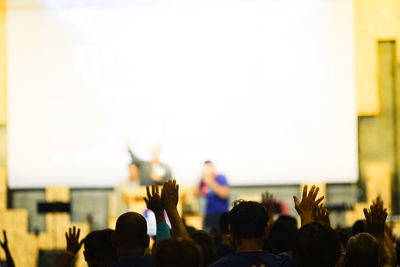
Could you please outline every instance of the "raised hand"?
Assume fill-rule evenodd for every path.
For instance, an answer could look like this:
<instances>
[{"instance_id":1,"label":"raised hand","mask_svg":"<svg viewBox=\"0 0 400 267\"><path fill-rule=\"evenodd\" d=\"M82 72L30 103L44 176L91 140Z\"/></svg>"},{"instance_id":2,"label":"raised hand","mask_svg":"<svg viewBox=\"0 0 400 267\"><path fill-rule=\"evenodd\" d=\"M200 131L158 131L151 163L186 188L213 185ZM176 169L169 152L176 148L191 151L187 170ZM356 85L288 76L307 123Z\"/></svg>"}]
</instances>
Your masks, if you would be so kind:
<instances>
[{"instance_id":1,"label":"raised hand","mask_svg":"<svg viewBox=\"0 0 400 267\"><path fill-rule=\"evenodd\" d=\"M67 251L66 253L70 254L72 256L76 254L80 249L83 243L83 240L79 242L80 230L79 228L76 232L76 227L74 226L73 228L69 228L69 231L65 233L67 246Z\"/></svg>"},{"instance_id":2,"label":"raised hand","mask_svg":"<svg viewBox=\"0 0 400 267\"><path fill-rule=\"evenodd\" d=\"M188 238L188 234L185 226L178 212L177 207L179 196L179 186L176 182L176 180L169 179L164 185L162 191L161 198L171 224L172 232L175 237Z\"/></svg>"},{"instance_id":3,"label":"raised hand","mask_svg":"<svg viewBox=\"0 0 400 267\"><path fill-rule=\"evenodd\" d=\"M154 213L156 217L157 222L165 221L164 214L164 205L160 195L158 186L154 185L151 186L151 192L150 190L150 186L146 186L147 195L147 199L146 197L143 198L146 203L148 209L152 210Z\"/></svg>"},{"instance_id":4,"label":"raised hand","mask_svg":"<svg viewBox=\"0 0 400 267\"><path fill-rule=\"evenodd\" d=\"M366 219L368 232L369 232L374 235L384 236L384 228L386 219L388 214L387 215L387 210L383 208L383 201L381 201L379 197L378 197L376 201L370 206L370 210L364 208L364 214Z\"/></svg>"},{"instance_id":5,"label":"raised hand","mask_svg":"<svg viewBox=\"0 0 400 267\"><path fill-rule=\"evenodd\" d=\"M179 195L179 185L176 184L176 180L174 179L168 179L170 180L166 181L163 187L161 197L163 203L166 210L176 209L178 203Z\"/></svg>"},{"instance_id":6,"label":"raised hand","mask_svg":"<svg viewBox=\"0 0 400 267\"><path fill-rule=\"evenodd\" d=\"M270 223L274 222L273 221L273 218L275 214L275 211L276 201L273 197L273 195L267 192L266 192L262 194L262 199L261 203L264 207L268 213L270 219Z\"/></svg>"},{"instance_id":7,"label":"raised hand","mask_svg":"<svg viewBox=\"0 0 400 267\"><path fill-rule=\"evenodd\" d=\"M299 200L296 196L293 196L296 210L300 216L302 221L302 225L314 221L314 212L315 210L324 198L324 196L323 196L318 199L316 199L317 196L319 191L319 187L316 187L314 184L311 188L309 192L306 192L308 188L306 184L303 189L303 193L301 203Z\"/></svg>"},{"instance_id":8,"label":"raised hand","mask_svg":"<svg viewBox=\"0 0 400 267\"><path fill-rule=\"evenodd\" d=\"M329 215L329 212L326 207L321 204L321 205L318 206L314 212L314 217L315 221L316 221L327 227L331 227Z\"/></svg>"},{"instance_id":9,"label":"raised hand","mask_svg":"<svg viewBox=\"0 0 400 267\"><path fill-rule=\"evenodd\" d=\"M4 241L2 243L0 240L0 243L1 247L5 250L3 251L8 251L8 242L7 235L5 230L3 230Z\"/></svg>"}]
</instances>

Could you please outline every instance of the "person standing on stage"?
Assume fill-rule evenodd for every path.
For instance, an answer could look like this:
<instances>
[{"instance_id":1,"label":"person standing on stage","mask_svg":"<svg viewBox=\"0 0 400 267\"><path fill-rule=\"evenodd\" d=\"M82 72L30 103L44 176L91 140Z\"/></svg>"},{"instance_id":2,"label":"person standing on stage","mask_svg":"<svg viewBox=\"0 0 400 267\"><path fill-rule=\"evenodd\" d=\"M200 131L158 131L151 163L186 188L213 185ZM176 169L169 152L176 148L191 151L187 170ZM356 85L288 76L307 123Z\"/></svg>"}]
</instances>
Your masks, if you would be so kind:
<instances>
[{"instance_id":1,"label":"person standing on stage","mask_svg":"<svg viewBox=\"0 0 400 267\"><path fill-rule=\"evenodd\" d=\"M140 185L145 186L153 185L154 184L159 185L163 185L165 181L173 177L172 176L171 171L168 165L160 162L159 158L161 150L161 144L153 144L150 151L151 159L149 162L138 159L127 144L128 151L131 157L132 161L129 167L130 173L130 180L134 180L138 181Z\"/></svg>"},{"instance_id":2,"label":"person standing on stage","mask_svg":"<svg viewBox=\"0 0 400 267\"><path fill-rule=\"evenodd\" d=\"M219 223L219 218L223 213L228 211L229 201L229 186L227 180L225 176L217 173L213 164L211 161L205 161L199 187L200 193L205 199L205 216L203 224L203 227L205 230L218 229Z\"/></svg>"}]
</instances>

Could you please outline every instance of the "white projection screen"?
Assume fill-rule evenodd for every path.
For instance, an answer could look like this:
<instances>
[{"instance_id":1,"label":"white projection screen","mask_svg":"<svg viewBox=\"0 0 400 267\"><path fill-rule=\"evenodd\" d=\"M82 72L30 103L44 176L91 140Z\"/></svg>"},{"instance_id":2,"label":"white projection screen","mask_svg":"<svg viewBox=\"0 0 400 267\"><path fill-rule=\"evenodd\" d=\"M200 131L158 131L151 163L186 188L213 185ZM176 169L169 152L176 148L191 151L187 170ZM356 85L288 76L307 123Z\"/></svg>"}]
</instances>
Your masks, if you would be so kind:
<instances>
[{"instance_id":1,"label":"white projection screen","mask_svg":"<svg viewBox=\"0 0 400 267\"><path fill-rule=\"evenodd\" d=\"M138 158L149 161L151 145L157 143L162 144L161 161L169 165L175 178L182 184L194 184L198 181L203 161L212 160L219 172L226 174L231 185L297 184L307 181L318 181L332 183L353 182L358 178L357 127L355 96L353 9L352 0L230 0L72 1L51 0L32 3L26 0L18 7L18 1L10 1L7 17L8 155L9 186L13 188L32 188L53 185L67 185L73 187L109 187L128 177L129 156L125 148L125 139L129 140Z\"/></svg>"}]
</instances>

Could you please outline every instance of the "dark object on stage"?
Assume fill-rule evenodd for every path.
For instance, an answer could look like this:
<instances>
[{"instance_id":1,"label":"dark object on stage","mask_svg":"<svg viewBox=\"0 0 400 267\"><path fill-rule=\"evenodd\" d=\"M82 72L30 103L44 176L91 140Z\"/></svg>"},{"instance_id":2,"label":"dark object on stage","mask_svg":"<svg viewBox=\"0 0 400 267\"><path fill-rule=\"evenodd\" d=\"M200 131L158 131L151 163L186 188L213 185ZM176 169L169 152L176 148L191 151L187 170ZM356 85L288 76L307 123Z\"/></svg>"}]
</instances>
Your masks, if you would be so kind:
<instances>
[{"instance_id":1,"label":"dark object on stage","mask_svg":"<svg viewBox=\"0 0 400 267\"><path fill-rule=\"evenodd\" d=\"M39 202L37 206L38 213L42 213L59 212L65 212L69 213L71 209L70 204L71 203L61 202Z\"/></svg>"},{"instance_id":2,"label":"dark object on stage","mask_svg":"<svg viewBox=\"0 0 400 267\"><path fill-rule=\"evenodd\" d=\"M348 210L352 210L353 208L353 206L345 203L342 203L338 204L327 204L326 207L329 210L327 211L338 212L344 212Z\"/></svg>"}]
</instances>

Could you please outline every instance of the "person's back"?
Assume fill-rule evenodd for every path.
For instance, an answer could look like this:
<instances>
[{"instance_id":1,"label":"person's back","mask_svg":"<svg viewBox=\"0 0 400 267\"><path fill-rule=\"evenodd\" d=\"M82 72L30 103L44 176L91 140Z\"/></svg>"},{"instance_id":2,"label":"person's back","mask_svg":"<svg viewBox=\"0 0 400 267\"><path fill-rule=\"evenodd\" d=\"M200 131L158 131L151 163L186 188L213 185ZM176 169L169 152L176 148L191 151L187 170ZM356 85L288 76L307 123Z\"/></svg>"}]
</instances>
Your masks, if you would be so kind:
<instances>
[{"instance_id":1,"label":"person's back","mask_svg":"<svg viewBox=\"0 0 400 267\"><path fill-rule=\"evenodd\" d=\"M371 234L367 233L359 233L350 238L347 243L346 253L345 260L346 266L351 267L376 267L380 266L379 261L379 245L377 241Z\"/></svg>"},{"instance_id":2,"label":"person's back","mask_svg":"<svg viewBox=\"0 0 400 267\"><path fill-rule=\"evenodd\" d=\"M334 231L330 228L324 226L317 222L313 222L304 225L298 232L295 237L293 247L293 256L296 267L334 267L340 258L340 243Z\"/></svg>"},{"instance_id":3,"label":"person's back","mask_svg":"<svg viewBox=\"0 0 400 267\"><path fill-rule=\"evenodd\" d=\"M151 255L144 255L145 250L149 245L149 237L147 234L147 224L145 218L141 215L135 212L128 212L123 214L118 218L113 238L113 242L117 250L118 257L119 261L113 264L112 267L122 267L126 266L133 267L145 267L152 266Z\"/></svg>"},{"instance_id":4,"label":"person's back","mask_svg":"<svg viewBox=\"0 0 400 267\"><path fill-rule=\"evenodd\" d=\"M259 203L252 201L237 201L232 209L229 213L229 231L234 243L236 252L232 255L224 257L209 266L214 267L220 267L224 266L235 267L235 266L246 267L259 266L264 265L270 267L281 266L288 261L288 256L274 255L268 252L262 250L263 245L268 235L268 215L264 207Z\"/></svg>"}]
</instances>

